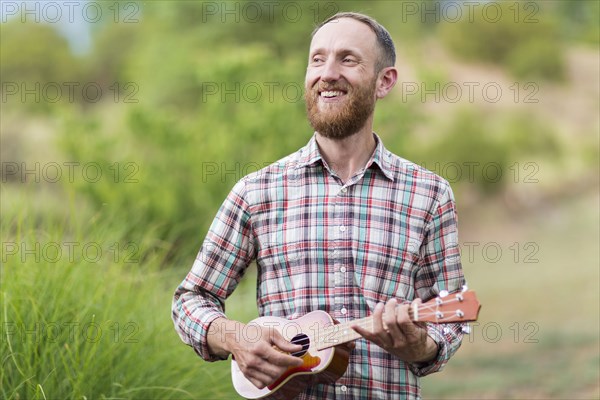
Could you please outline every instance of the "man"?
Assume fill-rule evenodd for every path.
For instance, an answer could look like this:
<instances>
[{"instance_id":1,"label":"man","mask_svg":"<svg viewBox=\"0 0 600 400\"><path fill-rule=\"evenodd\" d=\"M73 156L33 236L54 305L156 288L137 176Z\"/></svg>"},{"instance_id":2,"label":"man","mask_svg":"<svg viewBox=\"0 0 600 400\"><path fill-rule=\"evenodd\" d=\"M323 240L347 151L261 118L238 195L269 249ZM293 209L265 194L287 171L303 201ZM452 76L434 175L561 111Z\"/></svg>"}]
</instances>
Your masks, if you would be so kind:
<instances>
[{"instance_id":1,"label":"man","mask_svg":"<svg viewBox=\"0 0 600 400\"><path fill-rule=\"evenodd\" d=\"M266 387L288 369L301 364L300 358L288 355L301 347L288 343L275 329L264 329L258 340L240 335L245 325L226 318L222 306L252 261L256 260L258 268L257 302L260 314L296 318L315 310L324 310L341 322L374 315L374 330L353 327L364 338L356 341L346 373L335 384L320 384L308 388L298 396L302 399L420 398L419 377L441 369L459 347L462 337L461 325L427 325L411 322L408 313L409 303L429 300L443 290L459 291L464 282L459 254L453 195L447 181L389 152L372 129L375 101L388 95L397 80L394 45L387 31L370 17L354 13L339 13L327 20L313 32L305 83L308 118L315 132L308 145L297 152L241 180L234 187L217 214L192 269L176 291L173 304L173 319L179 335L205 360L212 361L234 356L246 378L259 388Z\"/></svg>"}]
</instances>

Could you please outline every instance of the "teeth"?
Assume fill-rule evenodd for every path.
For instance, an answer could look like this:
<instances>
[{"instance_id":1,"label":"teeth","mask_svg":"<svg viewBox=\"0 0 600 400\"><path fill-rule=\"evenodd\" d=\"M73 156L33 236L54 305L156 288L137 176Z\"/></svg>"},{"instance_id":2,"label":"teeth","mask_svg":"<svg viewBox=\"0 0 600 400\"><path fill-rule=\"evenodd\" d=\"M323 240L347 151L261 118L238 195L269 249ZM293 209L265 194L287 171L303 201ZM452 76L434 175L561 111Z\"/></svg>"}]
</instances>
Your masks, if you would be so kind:
<instances>
[{"instance_id":1,"label":"teeth","mask_svg":"<svg viewBox=\"0 0 600 400\"><path fill-rule=\"evenodd\" d=\"M321 96L326 97L335 97L340 96L344 93L340 91L323 91L321 94Z\"/></svg>"}]
</instances>

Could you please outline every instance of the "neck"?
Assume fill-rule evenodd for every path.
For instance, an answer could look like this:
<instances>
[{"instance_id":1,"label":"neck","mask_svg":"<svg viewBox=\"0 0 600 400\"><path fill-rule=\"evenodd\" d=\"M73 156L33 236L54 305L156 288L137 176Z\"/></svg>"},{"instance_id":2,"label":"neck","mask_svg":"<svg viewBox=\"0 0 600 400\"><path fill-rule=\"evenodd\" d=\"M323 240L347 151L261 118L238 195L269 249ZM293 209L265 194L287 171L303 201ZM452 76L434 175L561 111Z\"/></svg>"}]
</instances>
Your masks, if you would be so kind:
<instances>
[{"instance_id":1,"label":"neck","mask_svg":"<svg viewBox=\"0 0 600 400\"><path fill-rule=\"evenodd\" d=\"M350 136L343 139L332 139L324 137L317 132L316 139L322 156L327 163L336 173L341 180L345 182L365 166L376 148L376 142L371 129L371 124L366 124L366 128L361 129L360 131Z\"/></svg>"}]
</instances>

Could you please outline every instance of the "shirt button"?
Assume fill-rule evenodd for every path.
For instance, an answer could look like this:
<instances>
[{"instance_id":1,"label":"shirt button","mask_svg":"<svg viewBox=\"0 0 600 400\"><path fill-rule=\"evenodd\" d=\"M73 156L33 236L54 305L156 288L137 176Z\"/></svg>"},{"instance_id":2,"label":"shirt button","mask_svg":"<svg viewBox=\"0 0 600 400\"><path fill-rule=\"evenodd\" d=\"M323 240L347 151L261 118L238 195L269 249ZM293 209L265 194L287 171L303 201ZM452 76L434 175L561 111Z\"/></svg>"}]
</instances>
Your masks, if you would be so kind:
<instances>
[{"instance_id":1,"label":"shirt button","mask_svg":"<svg viewBox=\"0 0 600 400\"><path fill-rule=\"evenodd\" d=\"M345 267L341 267L340 270L340 272L345 273L346 272L346 268Z\"/></svg>"},{"instance_id":2,"label":"shirt button","mask_svg":"<svg viewBox=\"0 0 600 400\"><path fill-rule=\"evenodd\" d=\"M347 313L347 309L345 308L343 308L340 310L341 314L345 315Z\"/></svg>"},{"instance_id":3,"label":"shirt button","mask_svg":"<svg viewBox=\"0 0 600 400\"><path fill-rule=\"evenodd\" d=\"M346 193L347 192L347 188L345 187L341 189L341 193Z\"/></svg>"},{"instance_id":4,"label":"shirt button","mask_svg":"<svg viewBox=\"0 0 600 400\"><path fill-rule=\"evenodd\" d=\"M347 387L344 385L343 384L340 388L340 389L342 392L346 392L347 391Z\"/></svg>"},{"instance_id":5,"label":"shirt button","mask_svg":"<svg viewBox=\"0 0 600 400\"><path fill-rule=\"evenodd\" d=\"M346 227L342 225L342 226L339 227L339 229L341 232L345 232L346 231Z\"/></svg>"}]
</instances>

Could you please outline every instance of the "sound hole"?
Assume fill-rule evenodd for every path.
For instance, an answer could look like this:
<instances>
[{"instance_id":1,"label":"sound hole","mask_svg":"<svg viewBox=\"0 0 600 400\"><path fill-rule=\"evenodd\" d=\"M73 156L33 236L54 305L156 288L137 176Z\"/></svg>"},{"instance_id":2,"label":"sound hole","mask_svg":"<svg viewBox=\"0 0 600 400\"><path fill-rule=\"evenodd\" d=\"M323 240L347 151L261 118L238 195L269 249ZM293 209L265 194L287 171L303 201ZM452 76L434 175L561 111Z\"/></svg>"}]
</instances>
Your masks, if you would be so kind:
<instances>
[{"instance_id":1,"label":"sound hole","mask_svg":"<svg viewBox=\"0 0 600 400\"><path fill-rule=\"evenodd\" d=\"M301 333L295 336L294 336L292 340L291 341L292 344L301 345L302 349L298 351L291 354L292 356L301 357L305 354L310 346L310 340L308 336L305 334Z\"/></svg>"}]
</instances>

